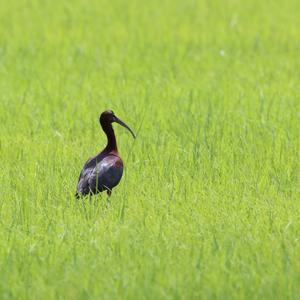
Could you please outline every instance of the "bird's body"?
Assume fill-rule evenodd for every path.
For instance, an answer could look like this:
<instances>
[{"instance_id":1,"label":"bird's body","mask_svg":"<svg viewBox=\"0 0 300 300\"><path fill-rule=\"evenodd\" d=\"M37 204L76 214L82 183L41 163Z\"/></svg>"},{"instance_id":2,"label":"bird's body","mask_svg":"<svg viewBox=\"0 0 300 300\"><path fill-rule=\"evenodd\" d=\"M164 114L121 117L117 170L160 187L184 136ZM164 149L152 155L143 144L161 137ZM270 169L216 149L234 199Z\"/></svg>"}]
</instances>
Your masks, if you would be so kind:
<instances>
[{"instance_id":1,"label":"bird's body","mask_svg":"<svg viewBox=\"0 0 300 300\"><path fill-rule=\"evenodd\" d=\"M77 188L77 193L84 196L89 194L93 194L107 190L109 194L113 187L114 187L120 182L123 172L123 163L121 159L118 155L118 153L112 152L106 153L101 151L101 153L93 157L87 161L81 172Z\"/></svg>"},{"instance_id":2,"label":"bird's body","mask_svg":"<svg viewBox=\"0 0 300 300\"><path fill-rule=\"evenodd\" d=\"M95 156L89 159L85 164L80 174L77 187L76 197L85 196L91 194L95 194L106 190L109 196L113 188L120 182L123 172L123 163L118 153L116 141L113 129L111 125L112 122L117 122L131 131L134 137L135 137L131 130L124 122L120 120L110 111L107 111L101 114L100 121L102 127L107 136L108 143L105 149Z\"/></svg>"}]
</instances>

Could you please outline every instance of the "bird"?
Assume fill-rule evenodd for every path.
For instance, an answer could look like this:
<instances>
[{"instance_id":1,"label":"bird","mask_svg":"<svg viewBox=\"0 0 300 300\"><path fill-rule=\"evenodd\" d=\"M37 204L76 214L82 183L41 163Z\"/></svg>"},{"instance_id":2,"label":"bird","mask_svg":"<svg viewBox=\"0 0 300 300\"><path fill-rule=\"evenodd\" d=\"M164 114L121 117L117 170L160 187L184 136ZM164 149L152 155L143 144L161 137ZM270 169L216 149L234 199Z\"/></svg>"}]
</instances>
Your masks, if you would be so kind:
<instances>
[{"instance_id":1,"label":"bird","mask_svg":"<svg viewBox=\"0 0 300 300\"><path fill-rule=\"evenodd\" d=\"M79 178L75 197L78 199L90 195L90 196L106 190L108 196L111 196L112 190L114 187L118 185L122 177L123 171L123 162L120 156L119 156L116 139L112 123L117 123L127 129L132 135L135 140L136 135L128 125L116 116L112 110L107 110L102 112L99 118L99 121L102 128L107 137L107 145L101 152L87 160L82 169Z\"/></svg>"}]
</instances>

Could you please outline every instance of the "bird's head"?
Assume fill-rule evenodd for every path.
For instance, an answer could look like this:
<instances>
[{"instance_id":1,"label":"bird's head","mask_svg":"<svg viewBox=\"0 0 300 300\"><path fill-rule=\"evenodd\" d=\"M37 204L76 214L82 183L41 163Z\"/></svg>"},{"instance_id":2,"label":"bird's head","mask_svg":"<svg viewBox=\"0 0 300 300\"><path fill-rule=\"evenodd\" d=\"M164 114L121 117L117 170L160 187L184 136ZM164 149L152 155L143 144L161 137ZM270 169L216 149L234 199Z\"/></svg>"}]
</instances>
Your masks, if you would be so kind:
<instances>
[{"instance_id":1,"label":"bird's head","mask_svg":"<svg viewBox=\"0 0 300 300\"><path fill-rule=\"evenodd\" d=\"M100 119L99 120L102 127L103 128L104 128L109 125L110 125L114 122L115 122L124 127L128 130L129 130L133 137L136 138L135 134L134 133L130 127L124 122L116 116L112 110L106 110L100 115Z\"/></svg>"}]
</instances>

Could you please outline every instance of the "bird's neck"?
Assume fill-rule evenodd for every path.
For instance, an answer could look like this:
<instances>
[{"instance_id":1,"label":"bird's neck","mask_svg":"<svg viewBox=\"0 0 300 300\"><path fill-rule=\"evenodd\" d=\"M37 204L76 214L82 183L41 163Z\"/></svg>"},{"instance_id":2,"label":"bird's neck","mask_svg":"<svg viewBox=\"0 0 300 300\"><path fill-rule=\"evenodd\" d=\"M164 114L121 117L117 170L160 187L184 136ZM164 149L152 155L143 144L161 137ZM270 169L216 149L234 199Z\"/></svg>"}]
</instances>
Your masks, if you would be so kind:
<instances>
[{"instance_id":1,"label":"bird's neck","mask_svg":"<svg viewBox=\"0 0 300 300\"><path fill-rule=\"evenodd\" d=\"M116 151L117 153L117 145L115 136L113 128L111 124L107 124L109 125L102 126L103 129L107 137L107 146L105 147L105 151L109 152L112 151Z\"/></svg>"}]
</instances>

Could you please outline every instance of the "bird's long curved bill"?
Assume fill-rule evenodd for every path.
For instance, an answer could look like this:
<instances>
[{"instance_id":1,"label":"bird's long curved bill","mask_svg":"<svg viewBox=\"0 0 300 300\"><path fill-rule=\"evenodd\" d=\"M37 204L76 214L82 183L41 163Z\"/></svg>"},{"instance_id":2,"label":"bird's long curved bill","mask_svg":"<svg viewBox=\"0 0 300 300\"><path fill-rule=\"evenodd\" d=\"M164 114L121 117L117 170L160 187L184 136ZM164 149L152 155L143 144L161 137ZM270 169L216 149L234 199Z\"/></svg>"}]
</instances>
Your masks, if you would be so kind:
<instances>
[{"instance_id":1,"label":"bird's long curved bill","mask_svg":"<svg viewBox=\"0 0 300 300\"><path fill-rule=\"evenodd\" d=\"M130 127L124 122L115 116L115 122L126 128L128 130L129 130L133 137L134 138L136 138L136 136Z\"/></svg>"}]
</instances>

